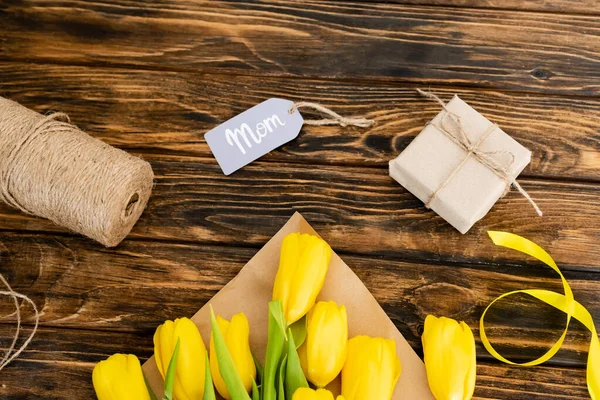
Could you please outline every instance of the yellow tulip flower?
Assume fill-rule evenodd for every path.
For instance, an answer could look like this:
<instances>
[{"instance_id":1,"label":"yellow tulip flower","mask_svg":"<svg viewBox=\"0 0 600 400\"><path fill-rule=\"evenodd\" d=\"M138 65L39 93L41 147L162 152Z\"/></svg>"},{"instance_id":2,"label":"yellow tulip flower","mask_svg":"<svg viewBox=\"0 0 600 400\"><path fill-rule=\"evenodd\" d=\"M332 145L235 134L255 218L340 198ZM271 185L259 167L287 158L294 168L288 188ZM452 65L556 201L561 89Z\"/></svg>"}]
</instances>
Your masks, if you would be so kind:
<instances>
[{"instance_id":1,"label":"yellow tulip flower","mask_svg":"<svg viewBox=\"0 0 600 400\"><path fill-rule=\"evenodd\" d=\"M334 396L329 390L323 389L319 389L315 390L310 388L302 388L297 389L292 396L292 400L334 400ZM344 400L343 396L339 395L336 400Z\"/></svg>"},{"instance_id":2,"label":"yellow tulip flower","mask_svg":"<svg viewBox=\"0 0 600 400\"><path fill-rule=\"evenodd\" d=\"M393 339L373 338L361 335L348 340L348 348L347 359L342 371L342 394L346 400L390 400L396 383L401 373L401 364L396 352L396 344Z\"/></svg>"},{"instance_id":3,"label":"yellow tulip flower","mask_svg":"<svg viewBox=\"0 0 600 400\"><path fill-rule=\"evenodd\" d=\"M93 384L98 400L150 400L150 396L146 387L140 363L136 355L114 354L107 359L98 363L94 368L92 376Z\"/></svg>"},{"instance_id":4,"label":"yellow tulip flower","mask_svg":"<svg viewBox=\"0 0 600 400\"><path fill-rule=\"evenodd\" d=\"M273 291L273 300L282 300L284 312L288 324L292 324L303 317L312 307L324 283L332 253L330 246L324 240L309 234L291 233L285 237L281 247L279 268L275 280Z\"/></svg>"},{"instance_id":5,"label":"yellow tulip flower","mask_svg":"<svg viewBox=\"0 0 600 400\"><path fill-rule=\"evenodd\" d=\"M469 326L463 322L459 323L455 320L443 317L437 318L429 314L426 318L422 340L424 351L424 360L430 389L437 400L469 400L473 395L476 378L476 353L474 336Z\"/></svg>"},{"instance_id":6,"label":"yellow tulip flower","mask_svg":"<svg viewBox=\"0 0 600 400\"><path fill-rule=\"evenodd\" d=\"M247 318L244 313L238 313L233 316L230 322L219 316L216 317L217 322L235 366L245 388L249 392L252 388L252 383L256 376L256 369L249 344L249 323ZM211 335L210 348L210 367L214 384L220 395L225 399L230 400L231 396L223 379L220 373L213 337Z\"/></svg>"},{"instance_id":7,"label":"yellow tulip flower","mask_svg":"<svg viewBox=\"0 0 600 400\"><path fill-rule=\"evenodd\" d=\"M175 400L197 400L203 397L205 382L205 360L207 353L204 343L196 325L189 318L181 318L174 321L168 320L157 328L154 337L154 353L157 367L164 379L178 338L180 342L173 393Z\"/></svg>"},{"instance_id":8,"label":"yellow tulip flower","mask_svg":"<svg viewBox=\"0 0 600 400\"><path fill-rule=\"evenodd\" d=\"M307 323L307 335L304 343L299 350L301 362L306 376L310 382L321 388L326 386L336 378L341 371L346 359L348 335L348 327L346 310L344 306L339 307L334 301L327 302L321 301L316 304L308 314Z\"/></svg>"}]
</instances>

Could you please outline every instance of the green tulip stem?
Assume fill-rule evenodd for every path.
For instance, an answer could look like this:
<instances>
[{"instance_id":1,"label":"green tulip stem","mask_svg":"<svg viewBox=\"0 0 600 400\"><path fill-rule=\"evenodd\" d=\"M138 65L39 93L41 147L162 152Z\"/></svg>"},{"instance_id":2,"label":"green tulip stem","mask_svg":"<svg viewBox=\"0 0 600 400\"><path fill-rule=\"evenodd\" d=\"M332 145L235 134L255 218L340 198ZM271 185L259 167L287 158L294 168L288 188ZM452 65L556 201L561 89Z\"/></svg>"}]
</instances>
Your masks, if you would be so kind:
<instances>
[{"instance_id":1,"label":"green tulip stem","mask_svg":"<svg viewBox=\"0 0 600 400\"><path fill-rule=\"evenodd\" d=\"M253 379L252 384L252 400L260 400L260 395L261 395L255 379Z\"/></svg>"},{"instance_id":2,"label":"green tulip stem","mask_svg":"<svg viewBox=\"0 0 600 400\"><path fill-rule=\"evenodd\" d=\"M256 368L257 374L257 379L260 379L261 384L262 382L262 378L264 373L263 368L259 361L254 354L255 353L251 353Z\"/></svg>"}]
</instances>

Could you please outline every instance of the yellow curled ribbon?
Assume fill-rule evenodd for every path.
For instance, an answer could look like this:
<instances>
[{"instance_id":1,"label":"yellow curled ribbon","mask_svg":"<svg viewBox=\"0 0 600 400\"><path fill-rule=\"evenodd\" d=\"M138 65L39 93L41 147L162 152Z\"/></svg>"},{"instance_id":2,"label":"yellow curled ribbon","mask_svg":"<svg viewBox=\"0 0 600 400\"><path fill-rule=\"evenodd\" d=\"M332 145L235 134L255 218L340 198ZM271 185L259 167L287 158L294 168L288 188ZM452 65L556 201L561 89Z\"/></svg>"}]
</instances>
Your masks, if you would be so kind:
<instances>
[{"instance_id":1,"label":"yellow curled ribbon","mask_svg":"<svg viewBox=\"0 0 600 400\"><path fill-rule=\"evenodd\" d=\"M551 256L543 249L535 243L520 236L506 232L488 231L490 237L495 245L501 246L513 249L529 255L543 262L559 274L564 288L564 295L553 291L534 289L517 290L505 293L498 297L487 306L480 319L480 335L482 343L489 353L497 359L510 365L531 366L538 365L552 358L558 351L562 345L567 333L571 319L574 318L582 323L592 334L588 355L587 370L587 383L589 394L593 400L600 400L600 343L592 317L587 309L574 299L571 288ZM565 328L561 336L545 354L535 360L523 363L515 363L500 355L493 347L487 338L484 327L484 318L489 309L499 300L518 293L524 293L540 300L562 311L567 315Z\"/></svg>"}]
</instances>

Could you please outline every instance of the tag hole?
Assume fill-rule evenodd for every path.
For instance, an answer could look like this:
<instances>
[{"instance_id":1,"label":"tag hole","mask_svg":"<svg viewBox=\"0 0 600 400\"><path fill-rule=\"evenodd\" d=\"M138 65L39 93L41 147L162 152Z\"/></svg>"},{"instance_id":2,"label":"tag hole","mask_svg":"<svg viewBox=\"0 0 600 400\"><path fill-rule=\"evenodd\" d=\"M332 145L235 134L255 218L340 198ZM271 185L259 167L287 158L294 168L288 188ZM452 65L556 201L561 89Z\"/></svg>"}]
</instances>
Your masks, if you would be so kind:
<instances>
[{"instance_id":1,"label":"tag hole","mask_svg":"<svg viewBox=\"0 0 600 400\"><path fill-rule=\"evenodd\" d=\"M138 203L139 199L139 195L136 193L134 193L129 200L125 210L125 216L128 217L130 216L135 208L135 205Z\"/></svg>"}]
</instances>

